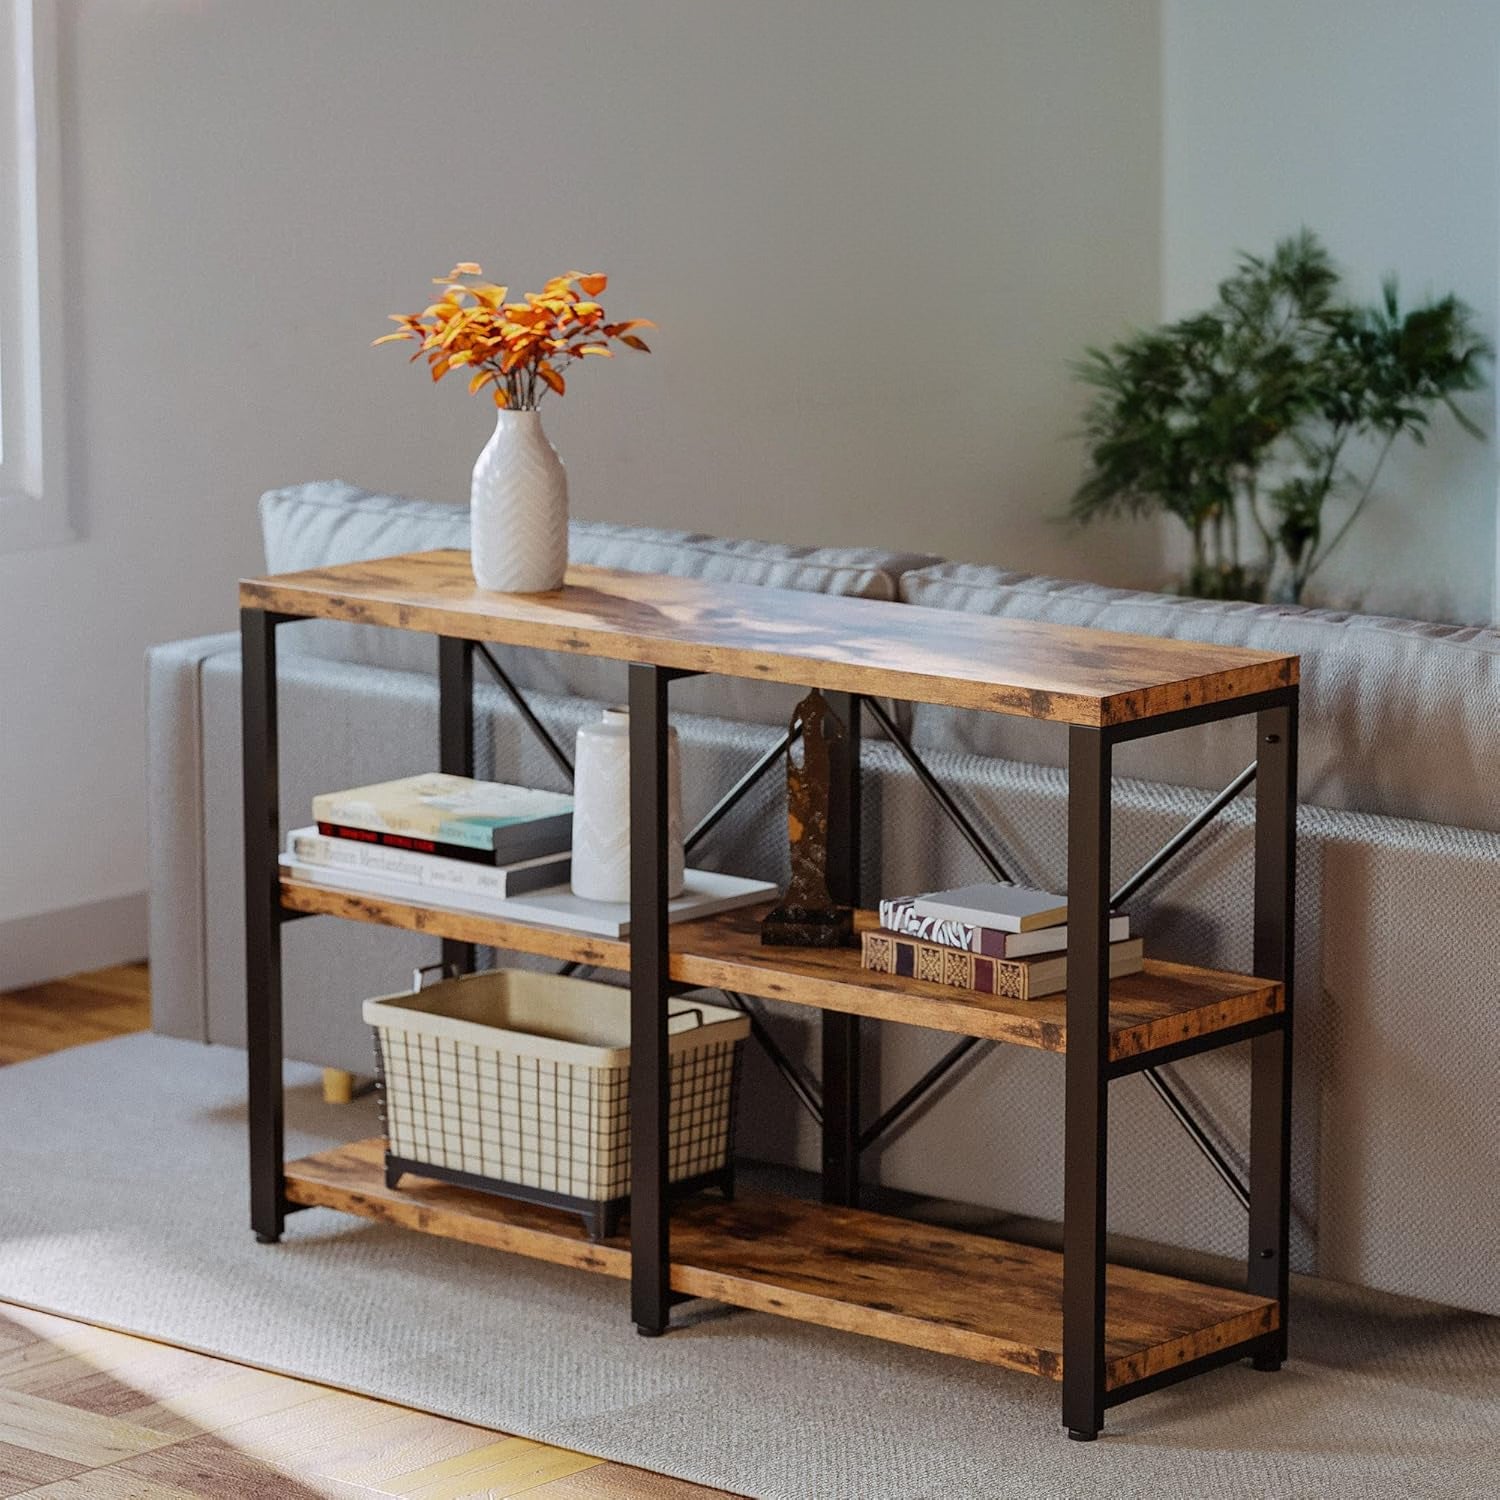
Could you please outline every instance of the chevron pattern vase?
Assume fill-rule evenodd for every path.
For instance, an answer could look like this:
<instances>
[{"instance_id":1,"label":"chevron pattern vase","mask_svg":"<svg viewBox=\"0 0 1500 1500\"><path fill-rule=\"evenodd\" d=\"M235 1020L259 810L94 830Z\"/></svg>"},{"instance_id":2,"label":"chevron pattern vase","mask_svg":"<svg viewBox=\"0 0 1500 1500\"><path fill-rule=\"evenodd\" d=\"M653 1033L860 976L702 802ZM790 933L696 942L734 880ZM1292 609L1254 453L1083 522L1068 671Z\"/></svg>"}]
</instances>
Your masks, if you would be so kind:
<instances>
[{"instance_id":1,"label":"chevron pattern vase","mask_svg":"<svg viewBox=\"0 0 1500 1500\"><path fill-rule=\"evenodd\" d=\"M480 588L504 592L537 592L561 588L567 563L568 535L567 481L563 463L543 431L537 410L498 410L496 428L474 466L471 491L471 540L473 573Z\"/></svg>"}]
</instances>

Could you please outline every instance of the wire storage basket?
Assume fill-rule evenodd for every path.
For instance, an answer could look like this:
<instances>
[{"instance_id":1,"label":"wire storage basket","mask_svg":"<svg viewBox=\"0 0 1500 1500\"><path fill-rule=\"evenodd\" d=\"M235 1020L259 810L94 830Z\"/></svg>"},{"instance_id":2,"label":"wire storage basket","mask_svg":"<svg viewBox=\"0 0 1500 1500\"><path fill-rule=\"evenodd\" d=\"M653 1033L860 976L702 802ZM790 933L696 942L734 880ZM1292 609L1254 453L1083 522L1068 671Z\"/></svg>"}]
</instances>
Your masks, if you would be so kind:
<instances>
[{"instance_id":1,"label":"wire storage basket","mask_svg":"<svg viewBox=\"0 0 1500 1500\"><path fill-rule=\"evenodd\" d=\"M437 982L423 989L419 970L413 992L365 1001L362 1016L373 1029L389 1187L409 1172L580 1213L593 1240L613 1234L630 1194L630 999L627 991L587 980L523 970L500 969ZM747 1017L724 1007L677 999L669 1003L669 1180L679 1195L712 1185L732 1195L735 1116Z\"/></svg>"}]
</instances>

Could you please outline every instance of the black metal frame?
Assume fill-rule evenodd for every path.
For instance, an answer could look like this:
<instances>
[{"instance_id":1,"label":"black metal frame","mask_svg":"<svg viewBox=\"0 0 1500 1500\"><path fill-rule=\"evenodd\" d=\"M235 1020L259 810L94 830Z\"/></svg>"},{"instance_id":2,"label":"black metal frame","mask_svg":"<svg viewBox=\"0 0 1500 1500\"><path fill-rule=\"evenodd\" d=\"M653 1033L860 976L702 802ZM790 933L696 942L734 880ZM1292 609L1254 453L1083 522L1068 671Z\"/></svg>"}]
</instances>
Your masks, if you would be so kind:
<instances>
[{"instance_id":1,"label":"black metal frame","mask_svg":"<svg viewBox=\"0 0 1500 1500\"><path fill-rule=\"evenodd\" d=\"M1069 732L1068 886L1069 917L1065 1129L1063 1348L1063 1422L1071 1438L1091 1441L1102 1428L1105 1408L1241 1357L1251 1357L1258 1369L1277 1369L1286 1356L1290 1191L1297 722L1298 688L1294 686L1113 728L1072 727ZM1108 921L1110 906L1111 763L1114 746L1123 741L1251 713L1256 715L1259 756L1185 831L1190 839L1252 779L1257 782L1254 873L1254 972L1284 985L1285 1007L1274 1015L1222 1032L1200 1045L1183 1043L1122 1064L1108 1061ZM1147 1064L1246 1040L1252 1045L1250 1182L1246 1191L1179 1101L1168 1101L1225 1181L1248 1206L1247 1288L1278 1303L1278 1327L1272 1331L1112 1392L1105 1388L1105 1245L1108 1167L1108 1101L1110 1081L1138 1070L1157 1077ZM1166 861L1159 857L1126 883L1136 889ZM1187 842L1181 835L1167 846L1167 859Z\"/></svg>"},{"instance_id":2,"label":"black metal frame","mask_svg":"<svg viewBox=\"0 0 1500 1500\"><path fill-rule=\"evenodd\" d=\"M247 1043L251 1226L260 1244L278 1242L290 1207L286 1200L284 1178L284 1104L282 1074L282 973L280 928L285 915L280 896L280 828L276 627L293 617L256 609L241 609L244 884L246 957Z\"/></svg>"},{"instance_id":3,"label":"black metal frame","mask_svg":"<svg viewBox=\"0 0 1500 1500\"><path fill-rule=\"evenodd\" d=\"M600 1200L517 1184L469 1172L385 1154L385 1184L394 1190L406 1174L466 1187L498 1197L556 1209L580 1216L592 1243L616 1236L622 1216L632 1200L629 1195ZM708 1189L718 1189L726 1199L734 1199L735 1171L732 1159L724 1168L683 1178L669 1185L669 1196L674 1202Z\"/></svg>"},{"instance_id":4,"label":"black metal frame","mask_svg":"<svg viewBox=\"0 0 1500 1500\"><path fill-rule=\"evenodd\" d=\"M1097 1437L1107 1407L1244 1356L1275 1370L1287 1356L1296 791L1297 687L1290 687L1117 726L1069 728L1068 818L1069 984L1066 1001L1063 1347L1063 1423L1074 1439ZM1109 1083L1141 1070L1249 1212L1248 1288L1279 1306L1277 1329L1114 1391L1105 1390L1105 1252ZM1113 904L1136 891L1255 780L1254 972L1285 986L1284 1010L1240 1027L1114 1063L1108 1058L1108 917ZM679 1191L667 1185L669 937L666 918L668 685L689 673L642 663L629 667L631 797L632 1317L640 1334L665 1333L675 1298L670 1290L670 1206ZM279 787L275 631L296 616L246 608L241 611L247 1020L252 1228L261 1242L277 1241L289 1211L284 1182L280 925L296 915L282 909L279 886ZM1257 719L1258 758L1118 891L1110 892L1111 764L1115 744L1253 712ZM731 997L751 1018L752 1030L822 1128L824 1201L853 1206L860 1195L859 1155L904 1121L993 1045L963 1038L874 1122L861 1128L859 1018L824 1010L822 1098L777 1047L744 997ZM836 897L853 905L860 900L860 709L866 706L993 875L1008 879L1003 864L876 699L833 693L829 703L850 730L852 774L835 788L829 842ZM1248 1039L1252 1052L1249 1184L1245 1186L1156 1069L1158 1064ZM465 640L439 638L440 768L474 773L473 661L477 649L567 775L572 767L487 648ZM781 758L790 736L761 757L689 836L697 844ZM474 968L475 945L444 940L443 959L461 973Z\"/></svg>"}]
</instances>

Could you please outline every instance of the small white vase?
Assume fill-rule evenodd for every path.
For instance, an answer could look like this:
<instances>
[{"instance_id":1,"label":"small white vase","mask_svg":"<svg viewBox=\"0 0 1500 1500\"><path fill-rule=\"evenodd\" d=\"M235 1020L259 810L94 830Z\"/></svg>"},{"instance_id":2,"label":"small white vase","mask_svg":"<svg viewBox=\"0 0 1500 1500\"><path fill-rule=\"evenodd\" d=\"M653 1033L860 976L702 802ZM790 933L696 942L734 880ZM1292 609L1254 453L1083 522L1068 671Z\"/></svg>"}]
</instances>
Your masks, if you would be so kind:
<instances>
[{"instance_id":1,"label":"small white vase","mask_svg":"<svg viewBox=\"0 0 1500 1500\"><path fill-rule=\"evenodd\" d=\"M582 898L607 902L628 902L630 891L629 713L624 707L604 709L600 720L580 726L576 739L571 880L573 892ZM676 729L668 729L668 894L674 898L684 889L684 857L681 810L679 745Z\"/></svg>"},{"instance_id":2,"label":"small white vase","mask_svg":"<svg viewBox=\"0 0 1500 1500\"><path fill-rule=\"evenodd\" d=\"M498 410L495 430L474 466L471 491L471 541L473 573L481 589L505 592L540 592L562 586L567 563L568 529L567 481L563 464L542 429L537 410Z\"/></svg>"}]
</instances>

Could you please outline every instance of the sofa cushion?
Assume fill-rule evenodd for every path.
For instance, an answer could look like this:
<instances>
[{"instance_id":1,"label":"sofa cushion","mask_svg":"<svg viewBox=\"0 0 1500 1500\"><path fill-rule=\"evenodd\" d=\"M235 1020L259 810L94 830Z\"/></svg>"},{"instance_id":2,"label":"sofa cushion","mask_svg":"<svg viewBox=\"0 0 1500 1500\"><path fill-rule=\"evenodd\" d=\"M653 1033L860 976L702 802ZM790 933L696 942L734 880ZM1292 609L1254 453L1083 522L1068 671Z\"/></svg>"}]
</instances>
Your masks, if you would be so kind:
<instances>
[{"instance_id":1,"label":"sofa cushion","mask_svg":"<svg viewBox=\"0 0 1500 1500\"><path fill-rule=\"evenodd\" d=\"M572 562L611 568L895 601L902 572L934 562L933 556L864 548L819 548L713 537L705 534L575 520L570 523L569 551ZM424 550L470 547L468 507L375 494L340 480L271 491L261 498L261 516L267 570L279 573ZM289 650L372 665L422 671L435 670L436 647L430 638L408 632L332 622L309 622L283 631ZM507 648L496 653L519 687L549 693L618 702L625 694L625 665L566 654ZM706 677L683 682L672 693L675 708L754 722L785 723L800 692L777 685Z\"/></svg>"},{"instance_id":2,"label":"sofa cushion","mask_svg":"<svg viewBox=\"0 0 1500 1500\"><path fill-rule=\"evenodd\" d=\"M904 574L900 597L912 604L1300 654L1301 662L1300 784L1304 802L1500 832L1500 629L1435 624L1290 606L1211 601L1111 588L972 565L946 563ZM1253 724L1247 718L1121 746L1115 757L1119 774L1200 787L1222 786L1254 758ZM1006 717L921 706L913 709L913 734L920 744L1049 764L1065 763L1065 735L1048 726Z\"/></svg>"}]
</instances>

